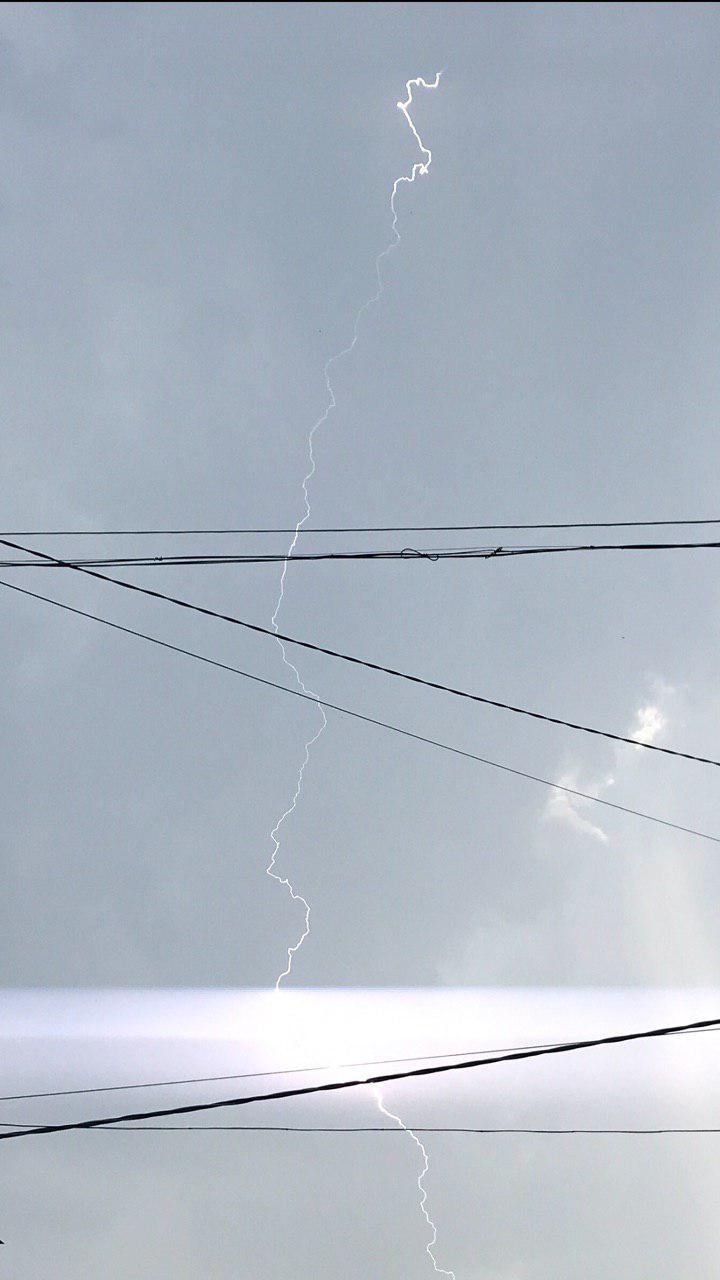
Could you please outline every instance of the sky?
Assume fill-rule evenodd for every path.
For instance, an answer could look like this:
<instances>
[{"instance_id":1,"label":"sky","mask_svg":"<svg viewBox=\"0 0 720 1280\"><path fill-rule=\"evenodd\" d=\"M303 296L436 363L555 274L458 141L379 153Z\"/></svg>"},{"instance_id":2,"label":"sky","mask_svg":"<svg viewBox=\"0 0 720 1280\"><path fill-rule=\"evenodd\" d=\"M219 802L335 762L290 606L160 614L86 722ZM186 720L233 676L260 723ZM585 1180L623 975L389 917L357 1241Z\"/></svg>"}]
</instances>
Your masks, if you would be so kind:
<instances>
[{"instance_id":1,"label":"sky","mask_svg":"<svg viewBox=\"0 0 720 1280\"><path fill-rule=\"evenodd\" d=\"M328 406L323 366L350 343L358 310L375 294L375 259L392 242L390 189L420 156L397 104L408 78L442 76L437 90L416 92L412 117L433 158L429 172L397 194L399 244L383 263L384 296L361 315L355 349L333 368L335 407L314 436L316 470L309 488L313 525L443 525L720 517L717 505L720 17L714 5L204 4L0 5L0 263L5 530L293 527L302 514L309 432ZM305 744L321 725L314 707L0 587L3 721L1 987L271 989L303 927L303 908L266 875L273 828L292 801ZM294 961L289 986L306 989L712 988L720 983L715 924L720 878L713 844L332 713L310 755L297 808L282 826L276 867L311 904L311 931ZM278 622L292 635L502 701L704 756L716 756L718 595L711 551L491 560L290 565ZM196 1135L186 1162L161 1134L103 1145L71 1138L13 1149L1 1176L16 1189L6 1274L40 1278L112 1271L119 1276L384 1276L397 1280L431 1274L409 1153L292 1144ZM442 1262L465 1280L543 1280L563 1276L718 1274L709 1216L717 1181L711 1145L623 1146L453 1146L449 1137L433 1143L429 1184ZM329 700L513 768L720 836L713 769L483 707L305 652L295 659L307 686ZM6 581L280 683L293 682L273 641L66 571L2 569ZM278 598L279 565L119 570L117 574L268 627ZM282 536L202 540L206 550L287 550ZM151 555L198 549L199 539L123 539ZM399 546L428 535L346 535L346 547ZM70 537L24 540L60 558L79 549ZM117 538L82 539L88 555L113 553ZM468 540L516 542L544 536L501 533Z\"/></svg>"}]
</instances>

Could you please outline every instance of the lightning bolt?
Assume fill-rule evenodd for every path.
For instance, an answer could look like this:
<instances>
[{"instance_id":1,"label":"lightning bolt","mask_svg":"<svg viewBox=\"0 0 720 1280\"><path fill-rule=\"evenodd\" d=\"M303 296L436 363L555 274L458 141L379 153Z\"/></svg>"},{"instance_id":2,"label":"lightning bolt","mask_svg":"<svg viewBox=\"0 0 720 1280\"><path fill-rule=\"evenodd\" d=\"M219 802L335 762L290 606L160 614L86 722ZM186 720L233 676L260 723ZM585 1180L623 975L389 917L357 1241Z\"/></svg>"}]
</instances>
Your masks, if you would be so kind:
<instances>
[{"instance_id":1,"label":"lightning bolt","mask_svg":"<svg viewBox=\"0 0 720 1280\"><path fill-rule=\"evenodd\" d=\"M297 524L282 567L278 595L271 622L274 632L278 631L277 620L283 603L288 566L295 550L300 532L311 515L309 487L316 473L316 462L314 444L316 433L325 425L337 405L331 376L335 366L353 352L358 340L360 323L366 312L378 303L383 293L382 264L402 240L398 228L397 196L402 184L415 182L418 177L427 175L432 161L432 153L423 143L410 114L414 87L434 91L438 86L442 72L437 72L434 80L429 82L419 76L406 82L406 100L396 103L411 131L423 158L413 164L410 173L399 176L393 183L390 200L392 240L375 260L376 291L357 311L353 324L351 342L327 361L323 373L327 395L327 406L310 429L307 439L308 467L302 482L303 513ZM286 890L292 901L300 903L304 911L304 927L298 940L288 948L286 966L276 979L275 986L278 990L283 980L290 976L294 959L310 932L310 906L305 897L295 889L289 878L278 873L276 867L281 841L281 829L295 811L301 795L305 771L309 762L311 749L321 736L328 724L324 710L318 702L317 708L321 718L320 727L305 741L304 752L291 801L269 834L274 848L265 873ZM304 682L298 669L288 657L283 642L277 639L284 664L292 673L301 691L312 697L317 696Z\"/></svg>"},{"instance_id":2,"label":"lightning bolt","mask_svg":"<svg viewBox=\"0 0 720 1280\"><path fill-rule=\"evenodd\" d=\"M421 1210L431 1234L431 1238L426 1245L426 1251L432 1263L436 1274L456 1280L454 1272L438 1266L434 1250L437 1239L437 1228L427 1208L427 1193L425 1188L424 1181L429 1169L429 1162L425 1146L413 1131L407 1127L399 1116L391 1112L384 1104L380 1090L377 1086L370 1086L372 1092L379 1110L385 1116L396 1123L403 1132L407 1133L418 1149L422 1157L423 1167L417 1179Z\"/></svg>"}]
</instances>

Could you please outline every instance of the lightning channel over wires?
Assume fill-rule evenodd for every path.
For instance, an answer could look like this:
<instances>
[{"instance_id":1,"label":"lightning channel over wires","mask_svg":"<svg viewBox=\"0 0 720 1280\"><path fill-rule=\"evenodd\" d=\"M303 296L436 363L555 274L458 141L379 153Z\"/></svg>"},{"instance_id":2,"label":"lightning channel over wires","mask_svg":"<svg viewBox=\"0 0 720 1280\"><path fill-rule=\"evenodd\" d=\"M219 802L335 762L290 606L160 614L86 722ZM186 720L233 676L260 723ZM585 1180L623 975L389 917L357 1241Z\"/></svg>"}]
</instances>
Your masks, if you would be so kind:
<instances>
[{"instance_id":1,"label":"lightning channel over wires","mask_svg":"<svg viewBox=\"0 0 720 1280\"><path fill-rule=\"evenodd\" d=\"M397 213L395 201L400 184L404 182L414 182L417 176L427 175L432 159L432 154L424 145L416 129L409 112L413 97L413 88L437 89L442 72L438 72L433 83L429 84L420 77L406 83L406 100L397 104L405 117L419 148L426 158L424 162L414 164L410 176L399 178L394 184L390 202L393 215L392 228L396 244L400 242L400 235L397 229ZM376 1085L372 1090L379 1110L398 1124L410 1137L421 1153L423 1160L423 1168L417 1179L420 1208L431 1233L431 1238L425 1248L436 1273L448 1276L451 1280L455 1280L454 1273L439 1268L435 1257L434 1248L437 1238L437 1228L427 1209L427 1194L424 1181L429 1169L429 1163L426 1149L421 1141L404 1123L399 1115L392 1115L385 1107L379 1090ZM382 290L380 271L380 263L394 245L391 245L377 261L378 297Z\"/></svg>"},{"instance_id":2,"label":"lightning channel over wires","mask_svg":"<svg viewBox=\"0 0 720 1280\"><path fill-rule=\"evenodd\" d=\"M401 240L398 224L397 195L402 184L413 184L419 176L427 176L432 160L432 153L423 143L410 114L414 88L436 90L441 79L439 71L431 83L420 77L406 82L406 99L397 103L424 159L414 162L409 174L400 175L393 183L390 200L392 238L389 244L377 257L375 263L376 289L355 314L350 342L327 361L323 371L327 397L326 406L309 431L307 439L308 467L302 482L304 511L296 525L281 572L279 592L271 621L285 666L293 675L300 691L308 697L313 693L304 682L297 665L288 657L284 640L279 631L278 618L283 604L288 565L293 557L301 530L309 521L311 514L309 487L316 473L315 435L327 422L337 405L333 380L334 368L352 353L358 341L361 320L368 311L378 303L383 293L382 263ZM276 872L281 828L295 812L301 795L305 771L309 763L311 750L325 731L328 721L320 700L316 698L315 704L320 717L320 724L306 741L291 802L281 815L270 833L273 848L266 874L287 889L293 901L301 903L304 913L304 923L302 931L296 942L288 947L286 965L276 979L275 988L279 989L283 980L290 977L294 959L310 932L310 906L304 895L298 892L288 877ZM426 1217L424 1190L421 1186L421 1207Z\"/></svg>"},{"instance_id":3,"label":"lightning channel over wires","mask_svg":"<svg viewBox=\"0 0 720 1280\"><path fill-rule=\"evenodd\" d=\"M402 239L398 228L397 194L402 184L415 182L416 178L428 173L432 158L430 150L424 146L409 112L415 87L433 90L438 87L441 75L438 71L434 81L428 82L421 78L408 81L406 86L407 98L398 104L424 159L413 164L410 174L398 176L393 183L390 199L392 241L378 256L375 263L376 291L362 305L355 315L350 342L326 362L323 372L327 398L325 408L310 429L307 439L308 465L302 482L303 512L294 529L292 539L283 561L278 594L271 622L285 667L291 672L301 692L311 698L314 692L304 683L297 665L288 657L285 640L279 631L278 620L283 604L288 567L294 555L299 536L311 515L309 488L316 474L315 436L328 421L337 405L332 374L336 366L353 352L358 340L360 323L366 312L379 302L383 292L382 263ZM270 832L273 850L265 873L288 891L293 902L298 902L304 911L304 925L298 940L288 947L285 967L276 978L276 989L290 976L294 959L310 932L310 905L304 896L298 892L288 877L277 872L276 865L280 849L280 830L294 813L301 796L305 771L309 763L311 750L323 734L328 722L320 699L314 699L320 718L319 725L306 740L292 798Z\"/></svg>"}]
</instances>

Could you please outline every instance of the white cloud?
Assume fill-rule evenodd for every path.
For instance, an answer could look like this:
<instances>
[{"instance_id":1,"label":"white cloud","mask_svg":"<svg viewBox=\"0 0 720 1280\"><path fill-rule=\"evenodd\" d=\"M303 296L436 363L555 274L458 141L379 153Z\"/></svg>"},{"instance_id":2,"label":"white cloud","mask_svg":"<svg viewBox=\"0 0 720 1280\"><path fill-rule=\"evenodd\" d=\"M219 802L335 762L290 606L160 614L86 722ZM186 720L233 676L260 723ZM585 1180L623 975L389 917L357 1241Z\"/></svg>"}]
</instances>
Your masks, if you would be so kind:
<instances>
[{"instance_id":1,"label":"white cloud","mask_svg":"<svg viewBox=\"0 0 720 1280\"><path fill-rule=\"evenodd\" d=\"M543 813L545 819L564 823L580 833L588 836L602 843L609 843L609 838L606 832L583 815L583 810L588 808L591 801L578 796L573 796L564 791L556 790L550 796ZM574 788L578 786L576 776L567 773L560 780L560 785ZM598 794L599 788L595 788L588 794ZM605 785L611 784L613 779L609 779Z\"/></svg>"},{"instance_id":2,"label":"white cloud","mask_svg":"<svg viewBox=\"0 0 720 1280\"><path fill-rule=\"evenodd\" d=\"M666 727L667 722L665 717L657 706L650 704L640 708L637 713L637 723L635 728L631 730L629 736L633 737L638 743L653 743Z\"/></svg>"},{"instance_id":3,"label":"white cloud","mask_svg":"<svg viewBox=\"0 0 720 1280\"><path fill-rule=\"evenodd\" d=\"M580 834L605 844L610 839L605 830L584 815L592 801L557 790L553 792L543 811L543 819L563 823ZM656 703L649 703L639 707L635 716L635 722L625 735L634 739L639 744L652 744L667 728L667 717ZM605 791L614 786L615 778L610 774L602 781L583 784L579 781L580 770L576 767L565 774L559 781L562 786L581 790L592 796L600 798ZM614 749L614 772L621 771L627 767L630 758L639 750L619 744ZM674 693L672 687L657 680L653 682L655 695Z\"/></svg>"}]
</instances>

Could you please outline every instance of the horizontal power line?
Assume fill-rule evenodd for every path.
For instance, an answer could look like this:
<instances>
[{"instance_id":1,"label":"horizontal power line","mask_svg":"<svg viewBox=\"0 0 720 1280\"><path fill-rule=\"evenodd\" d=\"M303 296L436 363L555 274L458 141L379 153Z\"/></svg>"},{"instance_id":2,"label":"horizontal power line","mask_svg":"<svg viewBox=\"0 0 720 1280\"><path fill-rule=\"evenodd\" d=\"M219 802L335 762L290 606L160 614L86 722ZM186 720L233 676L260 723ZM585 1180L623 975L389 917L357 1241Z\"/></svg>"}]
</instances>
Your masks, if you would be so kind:
<instances>
[{"instance_id":1,"label":"horizontal power line","mask_svg":"<svg viewBox=\"0 0 720 1280\"><path fill-rule=\"evenodd\" d=\"M65 612L97 622L114 630L251 681L368 724L387 730L408 739L426 744L454 755L542 785L556 791L699 838L720 844L720 837L593 795L489 759L430 737L402 728L384 720L370 716L246 671L199 653L54 599L1 580L0 586L21 595L50 604Z\"/></svg>"},{"instance_id":2,"label":"horizontal power line","mask_svg":"<svg viewBox=\"0 0 720 1280\"><path fill-rule=\"evenodd\" d=\"M409 1131L415 1134L471 1135L580 1136L625 1136L702 1135L720 1134L720 1127L604 1128L579 1127L567 1128L478 1127L460 1126L431 1126L405 1125L405 1129L388 1126L332 1126L232 1125L106 1125L89 1132L222 1132L327 1134L372 1134L383 1133L404 1136ZM0 1123L0 1128L26 1128L23 1124L5 1121Z\"/></svg>"},{"instance_id":3,"label":"horizontal power line","mask_svg":"<svg viewBox=\"0 0 720 1280\"><path fill-rule=\"evenodd\" d=\"M685 1032L720 1027L720 1017L609 1036L573 1041L547 1047L508 1052L488 1057L466 1059L462 1061L389 1072L349 1080L335 1081L258 1094L92 1119L31 1127L0 1133L0 1141L22 1137L90 1129L133 1122L158 1119L174 1115L184 1115L252 1104L342 1091L361 1087L386 1084L535 1058L581 1051L588 1049L670 1037Z\"/></svg>"},{"instance_id":4,"label":"horizontal power line","mask_svg":"<svg viewBox=\"0 0 720 1280\"><path fill-rule=\"evenodd\" d=\"M47 553L0 538L0 544L93 578L218 620L224 621L248 631L313 652L319 653L362 668L376 671L413 684L429 688L479 704L490 706L529 718L651 751L720 768L720 760L651 743L535 711L422 677L291 636L283 632L241 619L153 589L112 577L99 571L69 564Z\"/></svg>"},{"instance_id":5,"label":"horizontal power line","mask_svg":"<svg viewBox=\"0 0 720 1280\"><path fill-rule=\"evenodd\" d=\"M654 552L675 550L720 549L720 541L691 542L586 544L553 546L502 546L459 548L423 548L405 547L400 549L311 552L275 552L260 554L236 553L205 555L156 555L88 557L52 560L0 559L0 569L19 568L56 569L103 567L193 567L217 565L300 563L314 562L399 561L491 560L506 558L569 553L620 552Z\"/></svg>"},{"instance_id":6,"label":"horizontal power line","mask_svg":"<svg viewBox=\"0 0 720 1280\"><path fill-rule=\"evenodd\" d=\"M79 537L130 536L206 536L285 534L314 534L440 532L530 531L594 528L690 527L720 524L720 518L695 518L672 520L586 521L541 523L517 523L374 526L325 526L275 527L215 528L128 528L99 530L77 529L29 529L0 531L0 537L75 536Z\"/></svg>"}]
</instances>

